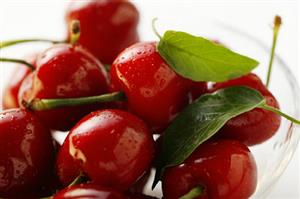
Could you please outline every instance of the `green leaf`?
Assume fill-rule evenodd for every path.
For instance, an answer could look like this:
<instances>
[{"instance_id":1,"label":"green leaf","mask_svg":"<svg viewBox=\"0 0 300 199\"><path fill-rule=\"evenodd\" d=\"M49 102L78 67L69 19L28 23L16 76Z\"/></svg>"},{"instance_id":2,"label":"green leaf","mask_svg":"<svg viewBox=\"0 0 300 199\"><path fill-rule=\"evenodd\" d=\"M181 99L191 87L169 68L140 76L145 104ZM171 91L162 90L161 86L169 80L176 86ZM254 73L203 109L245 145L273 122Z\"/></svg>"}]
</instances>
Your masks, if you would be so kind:
<instances>
[{"instance_id":1,"label":"green leaf","mask_svg":"<svg viewBox=\"0 0 300 199\"><path fill-rule=\"evenodd\" d=\"M248 73L256 67L259 63L255 60L245 56L241 55L230 50L221 45L216 44L213 42L204 38L191 35L187 33L174 31L167 31L161 39L158 45L158 52L173 69L180 75L186 78L196 81L207 81L220 82L239 77Z\"/></svg>"},{"instance_id":2,"label":"green leaf","mask_svg":"<svg viewBox=\"0 0 300 199\"><path fill-rule=\"evenodd\" d=\"M173 120L171 124L164 133L164 137L163 141L162 150L158 157L156 168L156 174L153 186L154 187L160 179L165 168L181 164L198 146L211 137L230 119L255 108L265 103L264 97L257 91L247 87L239 86L235 87L231 87L220 90L212 94L203 95L185 109Z\"/></svg>"}]
</instances>

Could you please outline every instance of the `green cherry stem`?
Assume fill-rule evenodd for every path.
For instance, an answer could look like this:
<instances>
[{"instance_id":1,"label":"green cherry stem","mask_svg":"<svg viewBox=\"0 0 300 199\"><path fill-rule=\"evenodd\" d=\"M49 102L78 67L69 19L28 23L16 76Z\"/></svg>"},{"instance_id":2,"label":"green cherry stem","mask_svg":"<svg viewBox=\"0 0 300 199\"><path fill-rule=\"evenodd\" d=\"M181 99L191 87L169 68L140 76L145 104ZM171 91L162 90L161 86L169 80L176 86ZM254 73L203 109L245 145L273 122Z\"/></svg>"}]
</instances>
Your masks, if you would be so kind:
<instances>
[{"instance_id":1,"label":"green cherry stem","mask_svg":"<svg viewBox=\"0 0 300 199\"><path fill-rule=\"evenodd\" d=\"M269 87L271 75L273 63L274 58L275 54L275 49L276 47L278 34L282 21L280 16L276 15L274 20L273 35L272 47L271 51L269 64L267 76L266 85L267 89Z\"/></svg>"},{"instance_id":2,"label":"green cherry stem","mask_svg":"<svg viewBox=\"0 0 300 199\"><path fill-rule=\"evenodd\" d=\"M158 19L159 18L154 18L152 21L152 28L156 36L157 36L161 41L162 37L158 32L156 28L156 23Z\"/></svg>"},{"instance_id":3,"label":"green cherry stem","mask_svg":"<svg viewBox=\"0 0 300 199\"><path fill-rule=\"evenodd\" d=\"M178 199L193 199L198 197L204 194L205 191L203 187L202 186L198 186L194 188L189 192L183 196Z\"/></svg>"},{"instance_id":4,"label":"green cherry stem","mask_svg":"<svg viewBox=\"0 0 300 199\"><path fill-rule=\"evenodd\" d=\"M29 39L23 39L15 40L1 41L0 44L0 49L11 46L18 44L24 43L39 42L54 43L52 44L62 43L66 43L66 41L62 41L46 39L36 39L33 38Z\"/></svg>"},{"instance_id":5,"label":"green cherry stem","mask_svg":"<svg viewBox=\"0 0 300 199\"><path fill-rule=\"evenodd\" d=\"M37 111L41 111L54 109L58 108L67 107L77 106L86 105L105 102L118 101L122 101L126 100L125 94L122 92L115 92L113 93L105 94L97 96L86 97L72 98L50 99L34 99L29 102L27 102L23 100L22 102L23 106L31 110Z\"/></svg>"},{"instance_id":6,"label":"green cherry stem","mask_svg":"<svg viewBox=\"0 0 300 199\"><path fill-rule=\"evenodd\" d=\"M87 181L88 180L86 176L82 173L81 173L66 187L69 187L83 183ZM38 199L50 199L54 197L52 196L49 196L40 198Z\"/></svg>"},{"instance_id":7,"label":"green cherry stem","mask_svg":"<svg viewBox=\"0 0 300 199\"><path fill-rule=\"evenodd\" d=\"M36 42L43 42L55 44L62 43L68 43L68 41L66 40L59 41L59 40L42 39L38 38L39 39L32 38L28 39L20 39L16 40L0 41L0 50L3 48L16 45L18 44ZM70 29L70 42L71 44L75 44L78 40L80 36L80 22L77 20L73 20L70 24L71 28Z\"/></svg>"},{"instance_id":8,"label":"green cherry stem","mask_svg":"<svg viewBox=\"0 0 300 199\"><path fill-rule=\"evenodd\" d=\"M262 104L258 107L266 110L268 110L277 114L291 121L292 122L297 124L300 125L300 121L280 111L280 110L268 105L265 103Z\"/></svg>"},{"instance_id":9,"label":"green cherry stem","mask_svg":"<svg viewBox=\"0 0 300 199\"><path fill-rule=\"evenodd\" d=\"M50 196L48 197L43 197L38 199L52 199L53 197L54 196Z\"/></svg>"},{"instance_id":10,"label":"green cherry stem","mask_svg":"<svg viewBox=\"0 0 300 199\"><path fill-rule=\"evenodd\" d=\"M80 184L86 181L87 181L87 177L82 173L80 173L79 176L78 176L67 186L69 187Z\"/></svg>"},{"instance_id":11,"label":"green cherry stem","mask_svg":"<svg viewBox=\"0 0 300 199\"><path fill-rule=\"evenodd\" d=\"M104 64L104 66L107 72L110 72L111 67L112 66L108 64Z\"/></svg>"},{"instance_id":12,"label":"green cherry stem","mask_svg":"<svg viewBox=\"0 0 300 199\"><path fill-rule=\"evenodd\" d=\"M76 44L80 36L80 22L77 20L72 20L70 24L70 43L72 44Z\"/></svg>"},{"instance_id":13,"label":"green cherry stem","mask_svg":"<svg viewBox=\"0 0 300 199\"><path fill-rule=\"evenodd\" d=\"M31 71L34 71L35 69L35 67L31 64L25 61L20 59L6 58L0 58L0 62L5 62L18 63L26 65Z\"/></svg>"}]
</instances>

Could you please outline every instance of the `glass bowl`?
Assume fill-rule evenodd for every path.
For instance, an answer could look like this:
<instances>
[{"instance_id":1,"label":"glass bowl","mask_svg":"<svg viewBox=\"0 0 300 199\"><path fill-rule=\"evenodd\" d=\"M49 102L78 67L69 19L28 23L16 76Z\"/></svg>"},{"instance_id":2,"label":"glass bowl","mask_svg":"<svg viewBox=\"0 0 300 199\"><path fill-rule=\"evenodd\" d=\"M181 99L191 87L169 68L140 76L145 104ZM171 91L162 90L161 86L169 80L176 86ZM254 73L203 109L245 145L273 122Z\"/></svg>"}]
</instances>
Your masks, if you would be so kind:
<instances>
[{"instance_id":1,"label":"glass bowl","mask_svg":"<svg viewBox=\"0 0 300 199\"><path fill-rule=\"evenodd\" d=\"M195 35L203 36L207 38L216 39L228 47L239 53L252 57L258 60L260 64L254 72L260 76L265 83L267 74L270 48L271 44L266 45L257 38L248 33L244 32L233 26L211 19L202 20L201 22L195 20L195 14L181 16L179 11L183 9L184 4L174 5L169 5L167 14L161 11L164 5L158 4L157 5L151 4L152 8L156 8L154 13L148 13L144 5L140 5L141 14L145 10L146 14L142 16L142 20L140 29L143 40L151 40L156 39L150 26L151 18L158 17L158 31L162 33L166 30L179 30L191 33ZM300 127L283 118L282 119L281 126L277 133L270 139L262 144L250 147L256 161L258 169L258 183L256 191L252 198L266 198L270 193L275 184L284 171L291 159L297 147L300 137ZM296 79L283 59L276 55L274 61L272 74L271 78L270 89L279 102L282 111L294 117L299 119L300 111L299 105L300 101L300 91ZM151 195L161 197L161 190L160 183L152 192L150 188L152 182L152 178L148 183L144 193ZM173 19L176 15L176 20ZM268 28L268 23L265 27Z\"/></svg>"}]
</instances>

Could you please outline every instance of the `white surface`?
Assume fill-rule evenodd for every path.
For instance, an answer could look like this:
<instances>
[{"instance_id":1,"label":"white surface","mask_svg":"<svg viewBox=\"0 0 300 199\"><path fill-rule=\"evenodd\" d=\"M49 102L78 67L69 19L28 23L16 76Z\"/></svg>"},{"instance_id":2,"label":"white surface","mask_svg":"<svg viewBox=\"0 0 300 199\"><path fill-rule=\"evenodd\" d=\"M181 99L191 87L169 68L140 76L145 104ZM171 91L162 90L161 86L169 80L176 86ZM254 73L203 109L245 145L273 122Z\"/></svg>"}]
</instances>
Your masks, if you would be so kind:
<instances>
[{"instance_id":1,"label":"white surface","mask_svg":"<svg viewBox=\"0 0 300 199\"><path fill-rule=\"evenodd\" d=\"M298 77L300 77L299 62L299 35L300 31L299 18L299 4L297 1L287 0L278 1L274 0L232 1L213 1L209 0L198 2L200 1L174 0L170 1L164 0L139 0L135 1L142 11L142 16L155 17L156 6L167 8L163 11L168 12L168 5L176 3L182 4L182 12L188 15L191 14L195 15L195 24L201 25L201 20L206 20L206 17L220 20L226 23L232 24L239 28L256 36L266 43L271 43L271 31L270 26L275 14L281 15L283 19L283 25L279 37L277 51L284 59ZM31 37L52 38L57 39L64 38L65 33L65 29L63 17L64 7L67 1L59 0L0 0L0 40ZM293 199L300 198L300 157L300 150L298 146L298 150L290 164L269 198L280 199ZM35 48L28 45L23 45L11 48L1 52L1 56L7 56L20 58L32 51L34 49L43 49L45 45L38 45L34 44ZM142 24L140 28L141 34L147 39L155 39L151 31L150 26L151 18L143 18L141 22ZM10 65L0 65L0 88L2 89L4 82L9 81ZM184 19L174 17L170 15L170 19L178 21L178 23L184 23ZM166 24L159 24L160 27Z\"/></svg>"}]
</instances>

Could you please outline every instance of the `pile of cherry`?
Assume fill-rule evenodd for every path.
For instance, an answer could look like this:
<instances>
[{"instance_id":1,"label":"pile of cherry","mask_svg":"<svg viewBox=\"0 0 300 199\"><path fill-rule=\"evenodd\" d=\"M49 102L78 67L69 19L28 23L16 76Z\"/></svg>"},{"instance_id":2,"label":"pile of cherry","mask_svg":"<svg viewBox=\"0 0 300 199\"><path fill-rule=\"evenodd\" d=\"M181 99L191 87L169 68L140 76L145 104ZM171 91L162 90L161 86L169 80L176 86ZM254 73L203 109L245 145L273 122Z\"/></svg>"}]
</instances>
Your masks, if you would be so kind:
<instances>
[{"instance_id":1,"label":"pile of cherry","mask_svg":"<svg viewBox=\"0 0 300 199\"><path fill-rule=\"evenodd\" d=\"M164 132L180 112L203 95L212 95L222 89L237 86L246 86L259 92L270 107L279 108L278 102L256 74L250 73L226 81L209 84L204 81L194 81L177 73L157 50L157 42L139 42L137 31L139 13L132 3L121 0L94 0L83 3L72 1L66 14L67 24L71 24L66 42L55 44L43 52L30 56L26 61L1 58L1 61L9 61L20 62L6 89L3 102L4 111L0 113L0 198L38 198L45 197L57 199L67 198L129 199L154 198L141 194L149 177L149 170L156 166L158 155L164 142ZM208 198L239 199L248 198L255 192L257 181L257 173L255 160L247 146L259 144L271 138L280 127L281 117L274 112L260 108L255 108L230 119L211 139L199 145L181 164L165 168L161 179L164 199L188 198L193 199ZM51 130L67 131L67 137L61 146L52 138ZM153 134L162 135L154 141ZM20 40L15 43L29 42Z\"/></svg>"}]
</instances>

